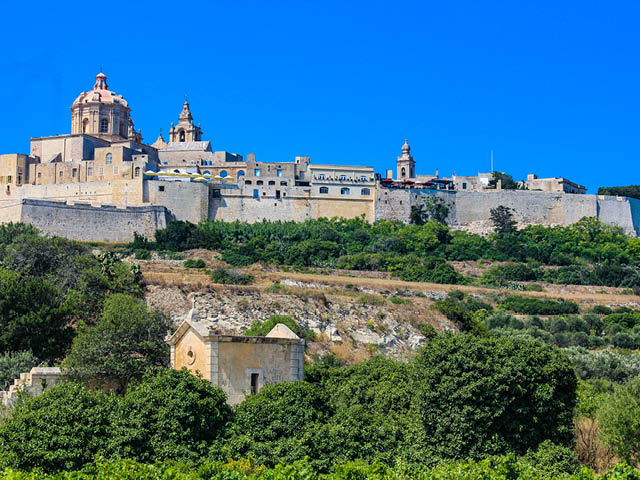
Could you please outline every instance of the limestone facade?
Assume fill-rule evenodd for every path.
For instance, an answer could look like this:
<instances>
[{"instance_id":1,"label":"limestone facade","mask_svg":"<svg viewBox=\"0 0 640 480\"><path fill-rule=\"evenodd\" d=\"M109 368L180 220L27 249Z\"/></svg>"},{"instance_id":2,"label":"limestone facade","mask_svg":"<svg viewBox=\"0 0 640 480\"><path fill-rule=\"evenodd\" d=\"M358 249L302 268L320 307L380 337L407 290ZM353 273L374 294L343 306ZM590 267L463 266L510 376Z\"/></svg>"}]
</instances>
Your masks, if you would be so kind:
<instances>
[{"instance_id":1,"label":"limestone facade","mask_svg":"<svg viewBox=\"0 0 640 480\"><path fill-rule=\"evenodd\" d=\"M305 342L284 325L278 324L266 337L252 337L222 334L217 330L216 325L200 319L198 310L192 309L173 335L166 338L171 348L171 367L178 369L185 368L195 374L199 374L214 385L220 387L227 395L228 402L232 405L242 402L246 396L257 393L264 385L289 381L302 380L304 375L304 354Z\"/></svg>"}]
</instances>

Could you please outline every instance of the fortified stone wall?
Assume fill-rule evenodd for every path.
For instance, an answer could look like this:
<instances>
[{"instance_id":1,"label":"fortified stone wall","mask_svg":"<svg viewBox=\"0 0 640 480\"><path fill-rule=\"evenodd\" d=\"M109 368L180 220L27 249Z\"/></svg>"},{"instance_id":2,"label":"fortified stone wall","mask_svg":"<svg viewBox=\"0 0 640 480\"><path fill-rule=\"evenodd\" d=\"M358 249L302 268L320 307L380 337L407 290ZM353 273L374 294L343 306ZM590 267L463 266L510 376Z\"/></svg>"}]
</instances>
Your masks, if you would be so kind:
<instances>
[{"instance_id":1,"label":"fortified stone wall","mask_svg":"<svg viewBox=\"0 0 640 480\"><path fill-rule=\"evenodd\" d=\"M64 237L74 240L87 241L128 242L133 240L134 231L148 238L153 238L155 231L167 227L167 212L165 207L159 206L119 207L105 205L98 207L83 203L68 204L64 202L46 200L22 199L19 221L32 224L46 234Z\"/></svg>"},{"instance_id":2,"label":"fortified stone wall","mask_svg":"<svg viewBox=\"0 0 640 480\"><path fill-rule=\"evenodd\" d=\"M245 221L251 223L264 220L303 221L309 218L330 217L339 216L347 218L352 218L364 215L368 221L374 221L374 196L361 197L353 193L349 195L318 195L312 193L312 187L286 186L221 185L211 187L212 193L209 204L209 218L227 221Z\"/></svg>"},{"instance_id":3,"label":"fortified stone wall","mask_svg":"<svg viewBox=\"0 0 640 480\"><path fill-rule=\"evenodd\" d=\"M482 192L449 192L428 190L380 189L377 194L376 211L376 219L398 220L408 222L411 206L422 203L427 195L438 195L450 204L449 225L466 227L476 224L488 224L490 210L501 205L511 208L514 214L514 219L520 224L568 225L576 222L586 216L598 218L604 223L620 226L629 234L640 235L640 201L623 197L568 194L557 192L523 191L509 190Z\"/></svg>"},{"instance_id":4,"label":"fortified stone wall","mask_svg":"<svg viewBox=\"0 0 640 480\"><path fill-rule=\"evenodd\" d=\"M209 187L206 183L150 181L144 181L144 201L151 204L165 206L169 211L171 221L172 220L188 221L193 223L197 223L208 218L209 208Z\"/></svg>"}]
</instances>

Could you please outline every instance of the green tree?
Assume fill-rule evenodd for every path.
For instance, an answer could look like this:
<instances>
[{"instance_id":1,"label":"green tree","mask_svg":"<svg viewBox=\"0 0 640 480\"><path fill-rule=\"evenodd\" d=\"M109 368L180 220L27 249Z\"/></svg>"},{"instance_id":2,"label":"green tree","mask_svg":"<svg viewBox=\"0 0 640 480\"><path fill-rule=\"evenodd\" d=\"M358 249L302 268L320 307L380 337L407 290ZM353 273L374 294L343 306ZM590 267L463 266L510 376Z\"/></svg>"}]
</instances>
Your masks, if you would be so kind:
<instances>
[{"instance_id":1,"label":"green tree","mask_svg":"<svg viewBox=\"0 0 640 480\"><path fill-rule=\"evenodd\" d=\"M618 387L602 404L597 414L602 437L605 442L614 449L615 453L631 465L640 465L640 378L636 378Z\"/></svg>"},{"instance_id":2,"label":"green tree","mask_svg":"<svg viewBox=\"0 0 640 480\"><path fill-rule=\"evenodd\" d=\"M161 368L147 372L141 383L131 386L124 397L117 405L112 418L112 426L109 433L111 450L116 456L131 458L144 462L154 462L168 459L184 461L197 460L208 452L209 446L224 434L226 426L232 417L232 411L226 402L226 395L222 390L214 386L208 381L194 376L185 369L179 370Z\"/></svg>"},{"instance_id":3,"label":"green tree","mask_svg":"<svg viewBox=\"0 0 640 480\"><path fill-rule=\"evenodd\" d=\"M423 436L426 455L437 458L482 458L489 455L511 452L522 454L548 440L560 445L569 445L573 438L573 412L576 402L576 376L566 356L558 350L530 339L506 337L480 337L450 334L437 336L423 350L415 362L419 414L424 427Z\"/></svg>"},{"instance_id":4,"label":"green tree","mask_svg":"<svg viewBox=\"0 0 640 480\"><path fill-rule=\"evenodd\" d=\"M9 467L25 470L41 469L45 471L55 471L76 469L93 460L96 455L105 455L107 451L107 440L112 433L110 418L114 399L100 393L93 392L79 384L63 383L52 387L39 396L28 398L25 402L14 407L11 413L0 425L0 467Z\"/></svg>"},{"instance_id":5,"label":"green tree","mask_svg":"<svg viewBox=\"0 0 640 480\"><path fill-rule=\"evenodd\" d=\"M68 371L71 377L96 384L113 387L122 391L132 379L141 378L147 368L151 366L167 366L169 361L169 348L164 339L172 324L165 315L149 311L142 300L125 294L112 294L105 299L104 309L98 322L93 327L81 323L70 353L63 363L64 368Z\"/></svg>"},{"instance_id":6,"label":"green tree","mask_svg":"<svg viewBox=\"0 0 640 480\"><path fill-rule=\"evenodd\" d=\"M422 225L431 220L446 226L450 208L442 198L432 195L424 199L423 204L414 205L411 207L410 216L410 223L417 225Z\"/></svg>"},{"instance_id":7,"label":"green tree","mask_svg":"<svg viewBox=\"0 0 640 480\"><path fill-rule=\"evenodd\" d=\"M516 223L513 217L513 211L511 208L500 205L490 210L490 219L494 227L496 232L500 235L516 232Z\"/></svg>"},{"instance_id":8,"label":"green tree","mask_svg":"<svg viewBox=\"0 0 640 480\"><path fill-rule=\"evenodd\" d=\"M74 331L68 324L70 310L61 304L60 291L48 283L33 277L26 277L0 267L0 352L23 350L31 351L36 357L45 360L53 360L59 358L66 352L72 341Z\"/></svg>"},{"instance_id":9,"label":"green tree","mask_svg":"<svg viewBox=\"0 0 640 480\"><path fill-rule=\"evenodd\" d=\"M516 182L511 175L501 172L495 171L492 173L492 177L489 181L488 188L496 189L498 181L501 181L501 188L507 190L511 190L522 189L523 187L521 182Z\"/></svg>"}]
</instances>

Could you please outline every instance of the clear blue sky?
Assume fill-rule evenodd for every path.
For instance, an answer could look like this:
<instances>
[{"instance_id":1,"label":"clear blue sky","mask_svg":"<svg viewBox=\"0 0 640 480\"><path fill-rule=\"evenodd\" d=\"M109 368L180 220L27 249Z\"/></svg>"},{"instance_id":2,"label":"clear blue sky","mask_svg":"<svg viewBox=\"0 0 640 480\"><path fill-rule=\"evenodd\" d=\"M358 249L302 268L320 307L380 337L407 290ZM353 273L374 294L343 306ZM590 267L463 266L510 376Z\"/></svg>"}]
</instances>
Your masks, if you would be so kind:
<instances>
[{"instance_id":1,"label":"clear blue sky","mask_svg":"<svg viewBox=\"0 0 640 480\"><path fill-rule=\"evenodd\" d=\"M394 166L405 136L409 138L419 173L470 174L489 170L490 149L495 151L495 168L522 180L530 171L542 176L565 176L588 187L593 194L599 185L640 184L640 26L640 1L526 1L300 1L274 1L152 2L6 2L2 8L0 71L2 110L0 117L0 153L28 152L28 138L70 132L70 105L81 91L91 89L100 66L108 76L109 87L128 99L135 123L149 144L177 118L186 93L195 118L216 150L256 154L261 161L292 161L296 155L310 155L314 163L365 164L381 172Z\"/></svg>"}]
</instances>

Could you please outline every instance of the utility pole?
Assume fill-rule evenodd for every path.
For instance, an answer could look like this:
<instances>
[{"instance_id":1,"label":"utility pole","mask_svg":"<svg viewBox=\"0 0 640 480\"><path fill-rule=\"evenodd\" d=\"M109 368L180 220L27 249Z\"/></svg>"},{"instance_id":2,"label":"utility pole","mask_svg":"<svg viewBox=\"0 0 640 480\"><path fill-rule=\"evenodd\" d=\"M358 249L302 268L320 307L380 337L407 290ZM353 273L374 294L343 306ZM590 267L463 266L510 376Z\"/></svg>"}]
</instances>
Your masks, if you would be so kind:
<instances>
[{"instance_id":1,"label":"utility pole","mask_svg":"<svg viewBox=\"0 0 640 480\"><path fill-rule=\"evenodd\" d=\"M490 158L491 164L491 168L490 173L493 173L494 169L494 158L493 149L491 149Z\"/></svg>"}]
</instances>

